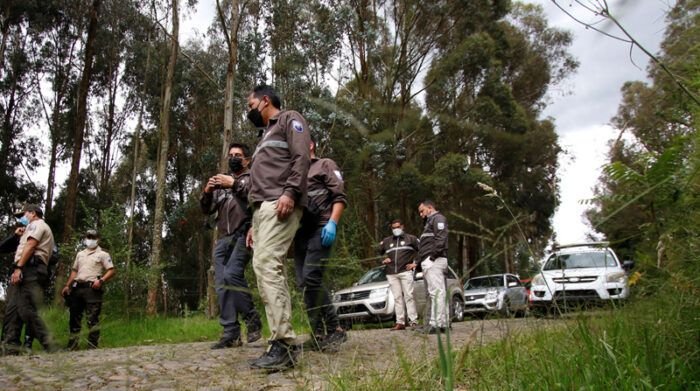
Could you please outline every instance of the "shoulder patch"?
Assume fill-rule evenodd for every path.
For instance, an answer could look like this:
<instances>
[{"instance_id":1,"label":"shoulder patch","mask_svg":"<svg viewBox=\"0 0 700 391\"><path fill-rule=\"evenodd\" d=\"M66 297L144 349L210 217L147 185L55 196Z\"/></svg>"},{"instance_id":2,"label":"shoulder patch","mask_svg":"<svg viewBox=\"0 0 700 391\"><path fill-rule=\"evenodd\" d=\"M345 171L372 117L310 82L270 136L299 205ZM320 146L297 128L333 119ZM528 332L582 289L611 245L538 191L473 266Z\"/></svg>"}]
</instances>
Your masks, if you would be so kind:
<instances>
[{"instance_id":1,"label":"shoulder patch","mask_svg":"<svg viewBox=\"0 0 700 391\"><path fill-rule=\"evenodd\" d=\"M304 131L303 126L300 121L294 120L292 122L292 126L296 132L301 133Z\"/></svg>"},{"instance_id":2,"label":"shoulder patch","mask_svg":"<svg viewBox=\"0 0 700 391\"><path fill-rule=\"evenodd\" d=\"M437 225L437 229L439 230L443 230L445 227L445 223L443 222L438 222Z\"/></svg>"},{"instance_id":3,"label":"shoulder patch","mask_svg":"<svg viewBox=\"0 0 700 391\"><path fill-rule=\"evenodd\" d=\"M333 170L333 171L337 178L341 181L343 181L342 173L338 170Z\"/></svg>"}]
</instances>

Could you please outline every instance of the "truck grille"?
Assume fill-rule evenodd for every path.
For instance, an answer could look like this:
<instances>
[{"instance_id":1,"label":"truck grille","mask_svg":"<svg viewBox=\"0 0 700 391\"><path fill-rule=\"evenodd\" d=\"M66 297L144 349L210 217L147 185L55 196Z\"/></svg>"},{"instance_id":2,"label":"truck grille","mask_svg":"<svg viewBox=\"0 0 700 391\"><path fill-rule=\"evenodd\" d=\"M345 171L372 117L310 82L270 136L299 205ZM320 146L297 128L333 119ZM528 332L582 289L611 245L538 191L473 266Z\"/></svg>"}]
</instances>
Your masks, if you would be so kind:
<instances>
[{"instance_id":1,"label":"truck grille","mask_svg":"<svg viewBox=\"0 0 700 391\"><path fill-rule=\"evenodd\" d=\"M469 295L465 296L465 300L467 301L471 301L481 299L485 297L485 294L477 294L475 295Z\"/></svg>"},{"instance_id":2,"label":"truck grille","mask_svg":"<svg viewBox=\"0 0 700 391\"><path fill-rule=\"evenodd\" d=\"M365 290L367 291L360 291L356 292L344 293L340 295L340 300L341 302L345 301L349 301L360 300L368 298L370 294L370 290Z\"/></svg>"},{"instance_id":3,"label":"truck grille","mask_svg":"<svg viewBox=\"0 0 700 391\"><path fill-rule=\"evenodd\" d=\"M552 279L556 283L589 283L595 281L597 278L597 276L582 276L578 277L557 277Z\"/></svg>"},{"instance_id":4,"label":"truck grille","mask_svg":"<svg viewBox=\"0 0 700 391\"><path fill-rule=\"evenodd\" d=\"M340 315L358 313L369 312L366 306L362 304L356 304L358 305L353 305L337 307L337 313Z\"/></svg>"},{"instance_id":5,"label":"truck grille","mask_svg":"<svg viewBox=\"0 0 700 391\"><path fill-rule=\"evenodd\" d=\"M554 298L556 300L595 300L600 298L598 294L595 290L565 290L561 291L556 291Z\"/></svg>"}]
</instances>

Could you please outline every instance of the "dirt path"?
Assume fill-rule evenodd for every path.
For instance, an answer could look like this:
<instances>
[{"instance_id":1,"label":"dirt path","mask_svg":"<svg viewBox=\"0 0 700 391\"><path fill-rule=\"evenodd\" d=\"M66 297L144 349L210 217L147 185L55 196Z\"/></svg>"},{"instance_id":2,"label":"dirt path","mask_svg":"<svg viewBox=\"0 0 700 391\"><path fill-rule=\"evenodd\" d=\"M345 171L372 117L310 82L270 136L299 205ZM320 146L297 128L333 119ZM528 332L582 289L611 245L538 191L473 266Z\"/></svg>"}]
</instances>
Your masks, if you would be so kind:
<instances>
[{"instance_id":1,"label":"dirt path","mask_svg":"<svg viewBox=\"0 0 700 391\"><path fill-rule=\"evenodd\" d=\"M353 375L379 373L397 366L399 350L407 359L424 360L437 354L436 337L419 335L409 331L392 332L387 329L350 331L348 340L338 353L328 354L305 351L300 356L300 364L294 370L269 374L262 371L249 369L248 360L258 358L267 344L263 340L238 348L213 351L209 349L210 343L199 343L147 346L0 358L0 390L92 390L96 389L113 390L135 389L140 390L251 390L330 389L329 377L351 371ZM543 326L549 321L529 319L470 321L453 324L452 345L456 350L467 344L480 344L497 340L508 333L525 331Z\"/></svg>"}]
</instances>

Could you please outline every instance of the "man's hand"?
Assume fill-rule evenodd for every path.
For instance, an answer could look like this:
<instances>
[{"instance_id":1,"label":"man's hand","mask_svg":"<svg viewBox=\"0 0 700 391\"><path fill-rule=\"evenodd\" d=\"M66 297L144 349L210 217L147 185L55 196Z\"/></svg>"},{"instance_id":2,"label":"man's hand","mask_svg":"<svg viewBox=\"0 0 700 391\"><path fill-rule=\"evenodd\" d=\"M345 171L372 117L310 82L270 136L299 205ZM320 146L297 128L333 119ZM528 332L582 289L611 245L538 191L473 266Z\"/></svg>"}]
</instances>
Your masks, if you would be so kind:
<instances>
[{"instance_id":1,"label":"man's hand","mask_svg":"<svg viewBox=\"0 0 700 391\"><path fill-rule=\"evenodd\" d=\"M391 263L391 259L388 257L386 258L381 262L386 265L387 264Z\"/></svg>"},{"instance_id":2,"label":"man's hand","mask_svg":"<svg viewBox=\"0 0 700 391\"><path fill-rule=\"evenodd\" d=\"M252 249L254 245L253 236L253 228L251 227L248 231L246 235L246 247L250 248Z\"/></svg>"},{"instance_id":3,"label":"man's hand","mask_svg":"<svg viewBox=\"0 0 700 391\"><path fill-rule=\"evenodd\" d=\"M277 200L276 210L278 219L280 220L284 220L291 215L294 210L295 202L292 198L284 194Z\"/></svg>"},{"instance_id":4,"label":"man's hand","mask_svg":"<svg viewBox=\"0 0 700 391\"><path fill-rule=\"evenodd\" d=\"M331 219L323 228L321 232L322 246L325 247L330 247L333 243L335 241L337 225L335 221Z\"/></svg>"},{"instance_id":5,"label":"man's hand","mask_svg":"<svg viewBox=\"0 0 700 391\"><path fill-rule=\"evenodd\" d=\"M216 187L216 177L210 177L204 189L204 193L210 194Z\"/></svg>"},{"instance_id":6,"label":"man's hand","mask_svg":"<svg viewBox=\"0 0 700 391\"><path fill-rule=\"evenodd\" d=\"M94 281L91 286L93 290L99 290L103 287L102 286L103 283L101 279L98 279Z\"/></svg>"},{"instance_id":7,"label":"man's hand","mask_svg":"<svg viewBox=\"0 0 700 391\"><path fill-rule=\"evenodd\" d=\"M235 180L232 176L224 174L219 174L214 177L215 179L216 177L217 184L222 188L232 188Z\"/></svg>"},{"instance_id":8,"label":"man's hand","mask_svg":"<svg viewBox=\"0 0 700 391\"><path fill-rule=\"evenodd\" d=\"M22 276L22 271L19 269L15 269L12 274L11 276L11 280L10 281L12 285L18 285L22 280L23 274Z\"/></svg>"},{"instance_id":9,"label":"man's hand","mask_svg":"<svg viewBox=\"0 0 700 391\"><path fill-rule=\"evenodd\" d=\"M416 268L416 264L412 263L410 263L406 265L406 270L409 271L414 270Z\"/></svg>"},{"instance_id":10,"label":"man's hand","mask_svg":"<svg viewBox=\"0 0 700 391\"><path fill-rule=\"evenodd\" d=\"M14 233L15 233L16 236L22 236L24 234L26 227L20 227L16 228Z\"/></svg>"},{"instance_id":11,"label":"man's hand","mask_svg":"<svg viewBox=\"0 0 700 391\"><path fill-rule=\"evenodd\" d=\"M61 295L64 297L68 296L70 294L70 290L69 286L64 286L61 292Z\"/></svg>"}]
</instances>

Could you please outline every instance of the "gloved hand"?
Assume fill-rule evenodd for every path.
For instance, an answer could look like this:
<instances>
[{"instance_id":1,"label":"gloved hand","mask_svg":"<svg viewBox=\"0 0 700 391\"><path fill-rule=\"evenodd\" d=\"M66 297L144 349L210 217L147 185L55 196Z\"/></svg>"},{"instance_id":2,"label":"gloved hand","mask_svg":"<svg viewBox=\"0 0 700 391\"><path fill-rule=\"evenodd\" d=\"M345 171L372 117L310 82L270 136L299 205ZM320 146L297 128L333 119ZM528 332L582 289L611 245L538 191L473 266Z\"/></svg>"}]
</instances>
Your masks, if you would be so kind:
<instances>
[{"instance_id":1,"label":"gloved hand","mask_svg":"<svg viewBox=\"0 0 700 391\"><path fill-rule=\"evenodd\" d=\"M321 232L321 241L323 247L330 247L333 243L335 239L336 235L336 231L337 225L335 221L329 220L327 224L324 227Z\"/></svg>"}]
</instances>

